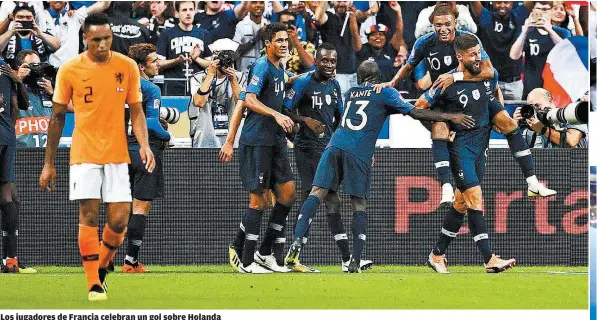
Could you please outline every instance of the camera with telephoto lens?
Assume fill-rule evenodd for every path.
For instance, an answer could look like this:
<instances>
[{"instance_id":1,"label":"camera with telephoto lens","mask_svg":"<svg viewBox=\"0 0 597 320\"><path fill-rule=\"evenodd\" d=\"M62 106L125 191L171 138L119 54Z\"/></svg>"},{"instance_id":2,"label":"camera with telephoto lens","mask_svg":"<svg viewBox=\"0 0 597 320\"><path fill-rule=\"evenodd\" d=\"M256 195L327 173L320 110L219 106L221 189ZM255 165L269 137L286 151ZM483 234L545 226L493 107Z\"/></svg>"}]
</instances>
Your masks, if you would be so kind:
<instances>
[{"instance_id":1,"label":"camera with telephoto lens","mask_svg":"<svg viewBox=\"0 0 597 320\"><path fill-rule=\"evenodd\" d=\"M238 56L237 56L236 52L229 50L223 50L219 52L218 51L217 58L215 59L219 60L219 68L221 72L225 69L230 67L234 67L235 60L236 60Z\"/></svg>"},{"instance_id":2,"label":"camera with telephoto lens","mask_svg":"<svg viewBox=\"0 0 597 320\"><path fill-rule=\"evenodd\" d=\"M57 72L55 68L51 65L47 63L41 62L43 63L31 63L27 66L30 70L29 74L23 79L23 82L33 89L41 90L42 88L38 85L38 81L42 80L43 77L53 83L54 83L56 76Z\"/></svg>"},{"instance_id":3,"label":"camera with telephoto lens","mask_svg":"<svg viewBox=\"0 0 597 320\"><path fill-rule=\"evenodd\" d=\"M180 113L176 108L166 107L161 107L160 110L160 118L170 124L174 124L178 122L180 117Z\"/></svg>"},{"instance_id":4,"label":"camera with telephoto lens","mask_svg":"<svg viewBox=\"0 0 597 320\"><path fill-rule=\"evenodd\" d=\"M573 125L578 124L585 124L588 122L589 102L583 101L579 101L570 104L563 108L555 108L544 110L539 109L536 105L532 104L523 105L520 111L521 117L525 119L529 119L535 116L543 125L554 128L563 124L569 124Z\"/></svg>"}]
</instances>

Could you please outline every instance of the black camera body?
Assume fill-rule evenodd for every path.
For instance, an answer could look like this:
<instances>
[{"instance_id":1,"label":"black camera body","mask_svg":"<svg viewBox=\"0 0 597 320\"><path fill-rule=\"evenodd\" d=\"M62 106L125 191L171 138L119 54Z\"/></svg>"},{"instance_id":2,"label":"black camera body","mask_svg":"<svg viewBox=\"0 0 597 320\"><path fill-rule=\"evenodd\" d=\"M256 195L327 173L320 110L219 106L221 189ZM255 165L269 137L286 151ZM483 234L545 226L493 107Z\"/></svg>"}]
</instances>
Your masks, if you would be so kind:
<instances>
[{"instance_id":1,"label":"black camera body","mask_svg":"<svg viewBox=\"0 0 597 320\"><path fill-rule=\"evenodd\" d=\"M18 22L22 25L22 30L33 30L33 21L15 21Z\"/></svg>"},{"instance_id":2,"label":"black camera body","mask_svg":"<svg viewBox=\"0 0 597 320\"><path fill-rule=\"evenodd\" d=\"M219 52L218 51L217 58L219 61L219 65L220 71L221 71L226 68L230 67L234 67L235 60L239 57L238 56L236 52L231 50L223 50Z\"/></svg>"},{"instance_id":3,"label":"black camera body","mask_svg":"<svg viewBox=\"0 0 597 320\"><path fill-rule=\"evenodd\" d=\"M57 73L56 69L51 65L47 63L44 62L40 63L31 63L28 65L30 72L22 81L29 86L34 89L41 89L37 82L44 78L54 83Z\"/></svg>"}]
</instances>

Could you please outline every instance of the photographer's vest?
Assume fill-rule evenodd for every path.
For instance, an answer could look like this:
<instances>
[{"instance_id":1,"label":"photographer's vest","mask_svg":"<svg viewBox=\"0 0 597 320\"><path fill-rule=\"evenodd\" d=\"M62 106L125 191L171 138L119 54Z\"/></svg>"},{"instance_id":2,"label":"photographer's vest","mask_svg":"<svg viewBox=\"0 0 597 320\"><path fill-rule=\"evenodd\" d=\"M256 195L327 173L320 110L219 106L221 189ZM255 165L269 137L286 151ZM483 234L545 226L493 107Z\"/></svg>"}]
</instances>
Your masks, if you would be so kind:
<instances>
[{"instance_id":1,"label":"photographer's vest","mask_svg":"<svg viewBox=\"0 0 597 320\"><path fill-rule=\"evenodd\" d=\"M14 65L17 54L22 51L28 49L23 47L23 41L27 41L27 37L23 38L16 34L10 38L8 43L3 53L6 62L15 68L19 66ZM31 49L37 53L40 58L41 62L45 62L49 54L49 50L43 42L42 39L34 36L32 32L28 38L31 43Z\"/></svg>"},{"instance_id":2,"label":"photographer's vest","mask_svg":"<svg viewBox=\"0 0 597 320\"><path fill-rule=\"evenodd\" d=\"M50 117L52 113L52 105L44 102L39 95L29 91L29 108L26 110L19 110L17 119L15 125L15 130L18 147L46 147L47 143L47 133Z\"/></svg>"}]
</instances>

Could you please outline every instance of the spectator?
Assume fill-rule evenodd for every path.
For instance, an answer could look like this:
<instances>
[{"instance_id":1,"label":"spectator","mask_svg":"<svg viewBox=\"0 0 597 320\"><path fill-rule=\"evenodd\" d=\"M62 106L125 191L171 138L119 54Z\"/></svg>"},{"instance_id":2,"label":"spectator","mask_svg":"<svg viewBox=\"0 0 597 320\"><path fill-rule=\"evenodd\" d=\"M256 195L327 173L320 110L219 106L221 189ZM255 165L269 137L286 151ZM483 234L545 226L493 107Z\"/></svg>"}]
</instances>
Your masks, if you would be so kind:
<instances>
[{"instance_id":1,"label":"spectator","mask_svg":"<svg viewBox=\"0 0 597 320\"><path fill-rule=\"evenodd\" d=\"M239 21L247 14L247 1L243 1L232 10L221 11L224 1L205 1L205 11L196 13L194 17L194 22L199 28L203 29L209 33L212 39L222 39L226 38L231 39L234 37L235 27Z\"/></svg>"},{"instance_id":2,"label":"spectator","mask_svg":"<svg viewBox=\"0 0 597 320\"><path fill-rule=\"evenodd\" d=\"M339 53L338 55L336 80L339 82L342 92L346 92L352 87L357 86L356 75L356 52L360 51L362 47L355 13L348 11L349 5L349 1L333 1L334 7L333 11L326 11L325 3L320 4L316 9L315 20L321 33L322 41L331 43Z\"/></svg>"},{"instance_id":3,"label":"spectator","mask_svg":"<svg viewBox=\"0 0 597 320\"><path fill-rule=\"evenodd\" d=\"M407 46L407 50L411 50L416 40L415 33L416 25L418 16L421 11L426 8L434 5L434 1L398 1L401 7L402 12L409 13L402 16L403 20L403 38ZM377 23L381 23L390 26L395 25L395 14L389 5L392 2L384 2L381 3L380 11L377 15ZM389 37L393 37L393 30L390 30Z\"/></svg>"},{"instance_id":4,"label":"spectator","mask_svg":"<svg viewBox=\"0 0 597 320\"><path fill-rule=\"evenodd\" d=\"M107 1L96 2L89 7L80 7L79 9L66 12L66 1L49 1L49 7L39 14L40 29L48 32L59 39L61 45L59 49L49 55L48 62L58 69L65 61L79 54L79 32L84 21L88 14L100 12L108 8L111 2Z\"/></svg>"},{"instance_id":5,"label":"spectator","mask_svg":"<svg viewBox=\"0 0 597 320\"><path fill-rule=\"evenodd\" d=\"M523 95L523 83L521 77L523 69L522 59L518 59L514 60L510 58L510 48L516 40L524 23L528 16L528 9L524 6L519 6L513 9L513 3L509 1L499 1L493 2L493 13L482 6L480 1L471 1L472 12L478 20L479 18L479 36L484 48L488 54L499 75L498 83L505 100L521 100Z\"/></svg>"},{"instance_id":6,"label":"spectator","mask_svg":"<svg viewBox=\"0 0 597 320\"><path fill-rule=\"evenodd\" d=\"M544 126L535 115L526 121L529 127L523 131L527 144L533 148L588 148L587 135L587 124L571 125L563 125L563 128L557 129ZM527 99L527 103L534 105L540 110L548 110L557 108L550 92L542 88L536 88L530 92ZM521 106L514 111L514 119L519 121L523 120L520 114Z\"/></svg>"},{"instance_id":7,"label":"spectator","mask_svg":"<svg viewBox=\"0 0 597 320\"><path fill-rule=\"evenodd\" d=\"M191 79L192 104L189 104L190 133L192 140L192 147L197 148L220 148L226 140L230 120L240 93L240 87L239 80L243 75L232 67L224 68L220 65L220 61L216 59L209 64L207 70L194 75ZM236 51L235 44L227 39L214 42L214 57L216 57L220 50L230 50L230 52Z\"/></svg>"},{"instance_id":8,"label":"spectator","mask_svg":"<svg viewBox=\"0 0 597 320\"><path fill-rule=\"evenodd\" d=\"M17 142L17 147L46 147L49 118L52 114L52 104L51 100L54 90L50 79L44 78L37 78L31 74L29 63L35 63L39 64L41 61L37 53L32 50L24 50L19 53L15 59L15 63L19 66L17 73L18 77L24 82L29 94L29 108L26 110L19 110L17 116L15 127Z\"/></svg>"},{"instance_id":9,"label":"spectator","mask_svg":"<svg viewBox=\"0 0 597 320\"><path fill-rule=\"evenodd\" d=\"M160 1L150 1L150 9L152 16L148 21L147 26L150 32L151 38L151 44L157 45L161 32L165 30L173 27L176 25L174 17L174 10L172 2Z\"/></svg>"},{"instance_id":10,"label":"spectator","mask_svg":"<svg viewBox=\"0 0 597 320\"><path fill-rule=\"evenodd\" d=\"M132 11L131 2L116 1L112 1L110 8L105 12L108 16L113 35L112 50L120 53L124 55L128 55L129 48L135 44L148 43L152 42L149 30L146 27L130 17Z\"/></svg>"},{"instance_id":11,"label":"spectator","mask_svg":"<svg viewBox=\"0 0 597 320\"><path fill-rule=\"evenodd\" d=\"M165 79L165 95L188 95L189 91L187 79L195 73L202 69L202 64L207 67L207 62L201 58L206 54L206 45L210 44L209 37L206 31L193 25L193 18L196 3L193 1L176 1L175 8L179 17L179 22L175 27L166 30L161 33L158 43L158 54L162 60L160 64L160 68L163 72ZM185 78L185 82L180 80Z\"/></svg>"},{"instance_id":12,"label":"spectator","mask_svg":"<svg viewBox=\"0 0 597 320\"><path fill-rule=\"evenodd\" d=\"M571 32L572 35L576 35L583 36L583 30L579 20L572 6L561 1L553 1L553 10L552 17L551 21L552 25L567 29Z\"/></svg>"},{"instance_id":13,"label":"spectator","mask_svg":"<svg viewBox=\"0 0 597 320\"><path fill-rule=\"evenodd\" d=\"M279 22L287 25L288 29L287 31L289 39L289 57L287 61L287 70L297 74L311 70L314 65L314 59L313 55L315 52L315 47L312 43L304 41L300 41L298 34L298 27L296 27L296 19L297 15L287 10L284 10L278 13L279 17Z\"/></svg>"},{"instance_id":14,"label":"spectator","mask_svg":"<svg viewBox=\"0 0 597 320\"><path fill-rule=\"evenodd\" d=\"M251 1L248 5L249 14L241 21L236 25L236 29L233 40L239 43L240 45L237 50L237 52L240 57L239 69L244 72L248 73L247 69L255 60L261 56L261 51L264 47L263 42L261 39L265 30L265 26L269 24L269 21L262 17L265 3L262 1Z\"/></svg>"},{"instance_id":15,"label":"spectator","mask_svg":"<svg viewBox=\"0 0 597 320\"><path fill-rule=\"evenodd\" d=\"M60 48L60 40L48 33L42 32L35 22L35 12L33 8L28 6L15 7L13 13L14 21L8 31L0 35L0 51L2 51L5 61L15 67L15 60L16 56L20 51L30 49L36 51L42 61L47 61L48 55Z\"/></svg>"},{"instance_id":16,"label":"spectator","mask_svg":"<svg viewBox=\"0 0 597 320\"><path fill-rule=\"evenodd\" d=\"M477 33L477 26L469 12L468 6L456 4L456 1L437 1L436 5L425 8L420 12L416 23L415 36L417 38L434 31L433 25L430 23L429 17L437 5L441 6L444 5L449 7L457 13L456 30L467 31L473 33Z\"/></svg>"},{"instance_id":17,"label":"spectator","mask_svg":"<svg viewBox=\"0 0 597 320\"><path fill-rule=\"evenodd\" d=\"M296 21L295 25L297 34L300 41L305 41L313 43L316 37L316 31L313 25L313 13L307 6L305 1L294 1L288 2L286 9L281 5L280 1L275 0L272 1L273 11L270 21L271 23L278 22L283 22L280 20L282 12L286 10L291 13L295 13L294 17Z\"/></svg>"},{"instance_id":18,"label":"spectator","mask_svg":"<svg viewBox=\"0 0 597 320\"><path fill-rule=\"evenodd\" d=\"M406 49L402 46L401 46L396 32L391 44L387 42L388 27L382 24L378 24L370 27L370 28L366 33L368 42L362 46L362 49L357 54L357 65L359 65L366 60L371 60L377 63L381 72L381 82L390 82L399 69L393 65L399 50L400 52L402 50L404 55L406 55Z\"/></svg>"},{"instance_id":19,"label":"spectator","mask_svg":"<svg viewBox=\"0 0 597 320\"><path fill-rule=\"evenodd\" d=\"M543 87L543 81L542 74L547 57L552 48L558 43L571 35L569 31L565 29L551 25L552 7L552 2L546 1L534 2L530 18L526 19L519 36L510 49L510 58L514 60L520 59L524 51L525 58L524 67L524 80L523 99L525 99L530 91L534 89Z\"/></svg>"}]
</instances>

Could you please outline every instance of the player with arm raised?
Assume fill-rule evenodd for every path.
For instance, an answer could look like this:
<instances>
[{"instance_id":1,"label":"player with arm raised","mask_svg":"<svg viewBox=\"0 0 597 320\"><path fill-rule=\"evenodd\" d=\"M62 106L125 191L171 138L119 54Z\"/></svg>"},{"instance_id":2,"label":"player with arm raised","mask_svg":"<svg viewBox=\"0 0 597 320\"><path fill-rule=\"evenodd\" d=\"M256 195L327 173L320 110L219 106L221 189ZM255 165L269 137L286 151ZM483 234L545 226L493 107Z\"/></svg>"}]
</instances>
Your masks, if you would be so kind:
<instances>
[{"instance_id":1,"label":"player with arm raised","mask_svg":"<svg viewBox=\"0 0 597 320\"><path fill-rule=\"evenodd\" d=\"M152 173L146 170L139 154L140 145L134 133L129 109L125 109L125 118L129 154L131 161L129 168L129 174L133 200L132 213L127 230L127 250L122 269L123 273L142 273L146 271L143 265L137 260L145 232L147 218L154 199L163 197L164 180L163 175L163 155L164 143L171 139L169 132L162 127L160 123L161 92L159 87L151 82L150 78L155 77L159 72L159 63L156 46L149 44L137 44L129 48L129 57L137 63L141 78L142 106L146 119L149 144L155 159L155 168Z\"/></svg>"},{"instance_id":2,"label":"player with arm raised","mask_svg":"<svg viewBox=\"0 0 597 320\"><path fill-rule=\"evenodd\" d=\"M417 40L407 62L394 77L391 82L381 84L379 88L393 86L405 79L419 63L424 63L434 83L432 89L439 89L443 90L456 81L490 81L494 76L494 69L487 55L481 45L481 52L480 73L474 76L459 72L447 74L458 65L453 43L456 37L466 34L472 35L471 33L459 31L455 29L457 13L451 10L449 6L436 6L429 19L433 24L435 32L423 36ZM534 161L516 122L500 104L494 104L490 113L490 122L502 133L506 136L510 149L527 181L529 197L542 197L554 195L556 192L547 188L539 182L534 173ZM448 139L449 133L448 127L443 123L422 123L431 131L433 144L432 149L433 160L442 186L442 193L441 204L451 204L454 199L454 192L451 183L452 178L449 163Z\"/></svg>"},{"instance_id":3,"label":"player with arm raised","mask_svg":"<svg viewBox=\"0 0 597 320\"><path fill-rule=\"evenodd\" d=\"M427 108L433 105L443 105L443 109L447 112L462 112L474 118L476 125L472 128L468 128L455 124L451 129L456 132L455 138L449 147L452 172L455 178L457 187L455 201L448 213L444 218L441 231L436 245L429 256L427 264L438 273L449 273L446 267L445 253L449 244L456 236L462 224L465 215L468 215L468 225L474 240L483 257L485 267L487 272L502 272L516 263L514 259L504 260L493 254L488 237L486 223L483 214L481 183L484 173L489 137L491 130L490 120L492 111L499 107L490 104L500 104L494 96L494 92L497 85L497 71L492 81L464 82L457 82L451 85L443 92L431 89L418 99L415 106ZM454 45L459 63L456 72L461 72L473 77L481 73L481 49L478 40L475 36L468 34L455 38Z\"/></svg>"},{"instance_id":4,"label":"player with arm raised","mask_svg":"<svg viewBox=\"0 0 597 320\"><path fill-rule=\"evenodd\" d=\"M332 136L319 162L310 194L301 208L291 247L285 261L292 263L298 255L302 247L302 239L320 204L325 198L330 190L337 192L341 181L344 187L344 192L350 195L353 214L353 253L348 266L348 273L361 272L360 263L361 255L366 239L367 218L365 212L370 187L371 165L376 140L385 120L389 115L398 113L407 114L416 119L439 121L448 121L470 128L475 124L471 117L460 114L451 114L419 109L404 101L395 88L384 88L377 94L372 84L379 83L380 75L379 67L375 62L366 60L358 67L357 74L358 86L350 89L346 94L345 110L339 126Z\"/></svg>"},{"instance_id":5,"label":"player with arm raised","mask_svg":"<svg viewBox=\"0 0 597 320\"><path fill-rule=\"evenodd\" d=\"M132 128L139 143L139 155L148 172L153 171L155 164L153 154L149 146L146 122L143 110L139 70L135 62L124 55L111 51L112 33L107 16L101 12L87 16L84 25L84 37L88 47L86 51L62 65L57 76L57 83L53 98L53 113L49 124L47 145L44 166L39 180L40 188L50 191L55 187L56 173L54 163L56 152L64 125L67 106L72 100L74 108L75 125L70 153L70 200L79 201L79 224L78 243L87 281L88 299L92 301L106 300L105 283L109 261L113 258L118 247L123 243L130 212L131 193L128 170L130 160L127 144L125 124L125 104L129 105ZM99 209L100 200L107 204L107 223L103 230L101 245L98 239Z\"/></svg>"}]
</instances>

